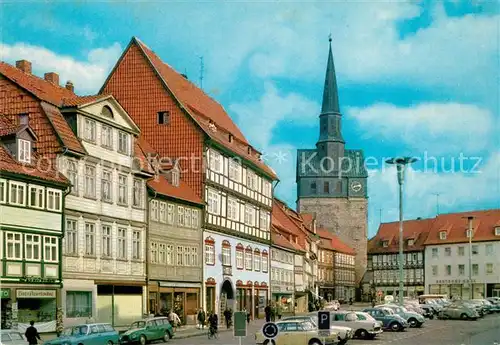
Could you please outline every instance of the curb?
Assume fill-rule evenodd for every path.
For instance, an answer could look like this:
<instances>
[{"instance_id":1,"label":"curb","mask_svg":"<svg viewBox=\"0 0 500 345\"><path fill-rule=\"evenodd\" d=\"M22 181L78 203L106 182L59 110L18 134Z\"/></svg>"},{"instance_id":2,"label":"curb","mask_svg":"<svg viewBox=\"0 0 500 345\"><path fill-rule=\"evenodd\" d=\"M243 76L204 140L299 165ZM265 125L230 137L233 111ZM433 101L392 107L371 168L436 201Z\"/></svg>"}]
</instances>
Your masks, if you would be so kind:
<instances>
[{"instance_id":1,"label":"curb","mask_svg":"<svg viewBox=\"0 0 500 345\"><path fill-rule=\"evenodd\" d=\"M192 333L188 334L184 334L178 335L174 334L173 340L178 339L183 339L201 336L207 336L208 328L207 331L203 332ZM223 333L232 331L232 329L225 329L223 330L219 330L218 333Z\"/></svg>"}]
</instances>

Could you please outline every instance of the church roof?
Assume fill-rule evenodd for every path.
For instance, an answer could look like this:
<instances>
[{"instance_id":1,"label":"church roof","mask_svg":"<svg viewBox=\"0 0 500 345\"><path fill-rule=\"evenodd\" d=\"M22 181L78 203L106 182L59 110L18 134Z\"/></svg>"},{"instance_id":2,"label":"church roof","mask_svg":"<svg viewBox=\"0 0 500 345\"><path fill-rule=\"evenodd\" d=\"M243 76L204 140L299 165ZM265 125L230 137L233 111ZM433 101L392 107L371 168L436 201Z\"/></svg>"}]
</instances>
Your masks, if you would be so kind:
<instances>
[{"instance_id":1,"label":"church roof","mask_svg":"<svg viewBox=\"0 0 500 345\"><path fill-rule=\"evenodd\" d=\"M299 149L297 155L297 177L339 177L339 169L330 169L330 171L324 169L320 169L320 162L322 157L319 155L316 149ZM342 166L340 172L341 177L360 178L365 178L369 176L364 163L363 150L347 150L347 148L341 161Z\"/></svg>"}]
</instances>

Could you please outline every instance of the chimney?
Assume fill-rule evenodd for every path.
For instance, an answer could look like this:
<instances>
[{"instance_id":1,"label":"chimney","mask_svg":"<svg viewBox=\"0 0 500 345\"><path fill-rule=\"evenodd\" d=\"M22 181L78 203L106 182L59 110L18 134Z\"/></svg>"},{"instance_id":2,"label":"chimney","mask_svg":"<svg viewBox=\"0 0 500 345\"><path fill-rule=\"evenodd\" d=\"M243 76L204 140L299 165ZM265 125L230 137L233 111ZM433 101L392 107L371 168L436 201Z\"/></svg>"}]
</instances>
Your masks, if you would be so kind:
<instances>
[{"instance_id":1,"label":"chimney","mask_svg":"<svg viewBox=\"0 0 500 345\"><path fill-rule=\"evenodd\" d=\"M16 61L16 68L17 68L28 74L31 74L32 72L32 65L30 61L24 60L20 60Z\"/></svg>"},{"instance_id":2,"label":"chimney","mask_svg":"<svg viewBox=\"0 0 500 345\"><path fill-rule=\"evenodd\" d=\"M181 75L186 79L188 79L188 78L187 74L182 73Z\"/></svg>"},{"instance_id":3,"label":"chimney","mask_svg":"<svg viewBox=\"0 0 500 345\"><path fill-rule=\"evenodd\" d=\"M59 76L57 73L53 72L49 72L44 74L44 78L45 80L50 82L56 85L59 85Z\"/></svg>"},{"instance_id":4,"label":"chimney","mask_svg":"<svg viewBox=\"0 0 500 345\"><path fill-rule=\"evenodd\" d=\"M74 86L72 82L68 80L65 86L65 88L74 93Z\"/></svg>"}]
</instances>

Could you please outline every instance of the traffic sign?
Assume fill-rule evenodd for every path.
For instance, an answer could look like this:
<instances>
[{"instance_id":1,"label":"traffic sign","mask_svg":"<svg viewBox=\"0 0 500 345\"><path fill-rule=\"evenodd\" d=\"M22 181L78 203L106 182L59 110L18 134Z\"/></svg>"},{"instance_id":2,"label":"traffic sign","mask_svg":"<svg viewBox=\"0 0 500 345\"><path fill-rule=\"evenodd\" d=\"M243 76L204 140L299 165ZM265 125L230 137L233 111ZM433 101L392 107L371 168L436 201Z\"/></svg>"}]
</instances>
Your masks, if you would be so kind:
<instances>
[{"instance_id":1,"label":"traffic sign","mask_svg":"<svg viewBox=\"0 0 500 345\"><path fill-rule=\"evenodd\" d=\"M276 338L279 332L279 330L276 324L272 322L268 322L264 324L262 328L262 333L264 336L264 337L268 339L272 339Z\"/></svg>"},{"instance_id":2,"label":"traffic sign","mask_svg":"<svg viewBox=\"0 0 500 345\"><path fill-rule=\"evenodd\" d=\"M318 329L321 330L330 330L330 312L328 311L318 311Z\"/></svg>"},{"instance_id":3,"label":"traffic sign","mask_svg":"<svg viewBox=\"0 0 500 345\"><path fill-rule=\"evenodd\" d=\"M236 311L238 312L234 312L234 336L237 337L246 337L247 333L247 324L246 320L247 316L247 313L243 311Z\"/></svg>"}]
</instances>

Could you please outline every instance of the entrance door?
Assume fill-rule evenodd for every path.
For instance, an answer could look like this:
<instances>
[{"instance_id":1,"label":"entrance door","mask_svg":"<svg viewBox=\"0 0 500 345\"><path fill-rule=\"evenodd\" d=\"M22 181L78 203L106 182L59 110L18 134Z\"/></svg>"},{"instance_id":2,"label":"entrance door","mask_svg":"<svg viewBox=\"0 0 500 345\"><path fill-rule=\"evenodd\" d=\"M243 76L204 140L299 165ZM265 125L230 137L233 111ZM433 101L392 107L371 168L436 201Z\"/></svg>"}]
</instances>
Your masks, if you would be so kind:
<instances>
[{"instance_id":1,"label":"entrance door","mask_svg":"<svg viewBox=\"0 0 500 345\"><path fill-rule=\"evenodd\" d=\"M492 297L500 297L500 289L493 289L492 292Z\"/></svg>"},{"instance_id":2,"label":"entrance door","mask_svg":"<svg viewBox=\"0 0 500 345\"><path fill-rule=\"evenodd\" d=\"M220 294L219 317L222 321L222 318L223 314L226 309L226 308L231 309L234 311L234 294L232 286L230 281L226 279L222 285Z\"/></svg>"}]
</instances>

